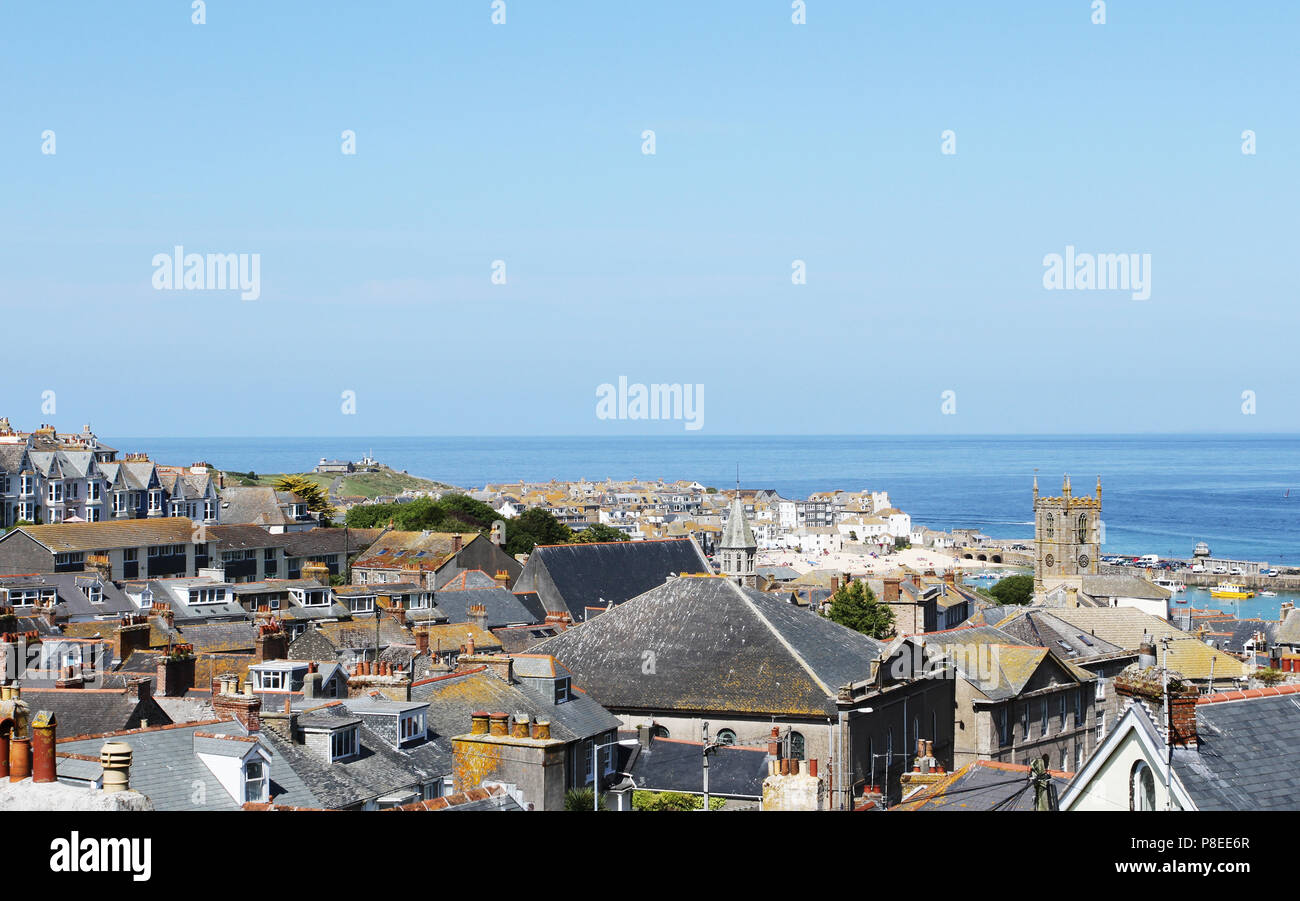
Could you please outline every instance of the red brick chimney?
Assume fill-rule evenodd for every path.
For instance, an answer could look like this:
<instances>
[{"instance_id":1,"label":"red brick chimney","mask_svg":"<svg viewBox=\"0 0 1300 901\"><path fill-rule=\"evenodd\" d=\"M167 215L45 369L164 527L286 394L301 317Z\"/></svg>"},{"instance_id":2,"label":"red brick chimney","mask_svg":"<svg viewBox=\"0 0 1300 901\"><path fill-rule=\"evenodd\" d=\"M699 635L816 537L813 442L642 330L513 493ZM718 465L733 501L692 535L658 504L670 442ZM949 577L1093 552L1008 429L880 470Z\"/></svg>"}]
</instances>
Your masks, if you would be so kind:
<instances>
[{"instance_id":1,"label":"red brick chimney","mask_svg":"<svg viewBox=\"0 0 1300 901\"><path fill-rule=\"evenodd\" d=\"M283 630L281 622L274 619L258 626L258 632L255 642L255 653L259 663L286 658L288 654L288 634Z\"/></svg>"},{"instance_id":2,"label":"red brick chimney","mask_svg":"<svg viewBox=\"0 0 1300 901\"><path fill-rule=\"evenodd\" d=\"M190 645L175 645L170 654L163 656L159 661L155 670L157 694L166 697L178 697L195 687L196 671L196 661Z\"/></svg>"},{"instance_id":3,"label":"red brick chimney","mask_svg":"<svg viewBox=\"0 0 1300 901\"><path fill-rule=\"evenodd\" d=\"M1169 703L1169 740L1172 745L1193 748L1198 746L1198 734L1196 716L1198 694L1194 688L1178 693L1170 692Z\"/></svg>"},{"instance_id":4,"label":"red brick chimney","mask_svg":"<svg viewBox=\"0 0 1300 901\"><path fill-rule=\"evenodd\" d=\"M452 547L453 553L458 553L462 550L463 542L461 535L458 533L453 535L452 542Z\"/></svg>"},{"instance_id":5,"label":"red brick chimney","mask_svg":"<svg viewBox=\"0 0 1300 901\"><path fill-rule=\"evenodd\" d=\"M121 618L119 625L114 631L113 636L115 659L119 661L125 661L134 650L147 650L150 646L150 640L151 632L147 617L139 615L128 615Z\"/></svg>"},{"instance_id":6,"label":"red brick chimney","mask_svg":"<svg viewBox=\"0 0 1300 901\"><path fill-rule=\"evenodd\" d=\"M883 579L883 596L882 601L886 603L898 603L900 596L900 591L901 579L896 576L888 576Z\"/></svg>"},{"instance_id":7,"label":"red brick chimney","mask_svg":"<svg viewBox=\"0 0 1300 901\"><path fill-rule=\"evenodd\" d=\"M228 686L229 691L214 694L212 698L213 713L222 718L233 718L239 721L250 734L260 732L261 698L255 695L235 693L233 689L237 688L237 683Z\"/></svg>"},{"instance_id":8,"label":"red brick chimney","mask_svg":"<svg viewBox=\"0 0 1300 901\"><path fill-rule=\"evenodd\" d=\"M429 634L427 630L420 630L415 633L416 646L418 654L423 655L429 653Z\"/></svg>"},{"instance_id":9,"label":"red brick chimney","mask_svg":"<svg viewBox=\"0 0 1300 901\"><path fill-rule=\"evenodd\" d=\"M839 589L840 585L840 580L838 576L832 576L830 582L830 586L832 594L837 593Z\"/></svg>"}]
</instances>

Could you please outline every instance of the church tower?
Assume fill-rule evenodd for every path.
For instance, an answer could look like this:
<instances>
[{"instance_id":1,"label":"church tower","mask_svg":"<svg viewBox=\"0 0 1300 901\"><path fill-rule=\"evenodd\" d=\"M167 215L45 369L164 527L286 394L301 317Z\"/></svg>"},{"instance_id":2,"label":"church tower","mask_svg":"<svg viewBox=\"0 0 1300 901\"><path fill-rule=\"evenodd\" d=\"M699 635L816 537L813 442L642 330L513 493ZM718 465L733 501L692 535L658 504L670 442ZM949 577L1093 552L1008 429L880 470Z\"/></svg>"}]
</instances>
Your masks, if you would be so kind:
<instances>
[{"instance_id":1,"label":"church tower","mask_svg":"<svg viewBox=\"0 0 1300 901\"><path fill-rule=\"evenodd\" d=\"M757 543L752 530L745 517L743 502L738 489L732 503L728 519L723 531L719 549L721 572L743 587L757 587L755 566Z\"/></svg>"},{"instance_id":2,"label":"church tower","mask_svg":"<svg viewBox=\"0 0 1300 901\"><path fill-rule=\"evenodd\" d=\"M1035 534L1034 545L1034 593L1037 600L1057 587L1064 585L1068 590L1081 588L1083 575L1097 575L1101 538L1101 480L1098 476L1095 496L1073 496L1068 473L1064 478L1062 493L1059 497L1040 497L1036 475L1033 484Z\"/></svg>"}]
</instances>

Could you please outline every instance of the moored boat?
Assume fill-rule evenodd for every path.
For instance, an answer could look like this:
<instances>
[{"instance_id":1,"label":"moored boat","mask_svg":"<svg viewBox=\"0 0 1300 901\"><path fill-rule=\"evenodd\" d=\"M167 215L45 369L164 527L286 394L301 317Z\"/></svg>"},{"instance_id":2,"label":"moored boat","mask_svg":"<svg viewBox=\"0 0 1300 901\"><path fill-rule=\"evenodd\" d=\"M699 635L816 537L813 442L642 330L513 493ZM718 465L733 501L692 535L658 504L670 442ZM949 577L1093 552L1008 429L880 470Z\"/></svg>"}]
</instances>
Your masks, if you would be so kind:
<instances>
[{"instance_id":1,"label":"moored boat","mask_svg":"<svg viewBox=\"0 0 1300 901\"><path fill-rule=\"evenodd\" d=\"M1237 583L1222 582L1210 590L1211 597L1218 598L1234 598L1241 599L1250 598L1255 596L1255 592L1241 584Z\"/></svg>"}]
</instances>

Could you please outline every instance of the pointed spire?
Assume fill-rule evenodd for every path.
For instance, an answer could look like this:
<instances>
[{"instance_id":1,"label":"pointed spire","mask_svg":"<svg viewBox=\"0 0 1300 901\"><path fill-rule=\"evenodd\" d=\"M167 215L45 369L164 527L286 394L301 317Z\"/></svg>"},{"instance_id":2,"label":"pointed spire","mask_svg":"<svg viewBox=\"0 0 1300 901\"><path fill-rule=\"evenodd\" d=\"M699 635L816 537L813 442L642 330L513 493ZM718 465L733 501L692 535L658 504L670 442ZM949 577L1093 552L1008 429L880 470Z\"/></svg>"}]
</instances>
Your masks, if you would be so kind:
<instances>
[{"instance_id":1,"label":"pointed spire","mask_svg":"<svg viewBox=\"0 0 1300 901\"><path fill-rule=\"evenodd\" d=\"M1100 501L1102 494L1102 488L1101 479L1100 475L1097 476L1096 491L1096 498Z\"/></svg>"}]
</instances>

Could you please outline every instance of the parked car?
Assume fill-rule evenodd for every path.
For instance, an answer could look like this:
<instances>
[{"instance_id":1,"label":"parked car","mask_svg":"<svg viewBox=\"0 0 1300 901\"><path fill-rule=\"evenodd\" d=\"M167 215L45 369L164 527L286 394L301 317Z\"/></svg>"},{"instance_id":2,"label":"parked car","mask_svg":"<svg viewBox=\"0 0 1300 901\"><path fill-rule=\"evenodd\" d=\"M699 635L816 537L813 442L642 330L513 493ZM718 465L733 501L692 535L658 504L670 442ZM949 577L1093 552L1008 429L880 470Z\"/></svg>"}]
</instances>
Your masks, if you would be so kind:
<instances>
[{"instance_id":1,"label":"parked car","mask_svg":"<svg viewBox=\"0 0 1300 901\"><path fill-rule=\"evenodd\" d=\"M1269 577L1275 577L1279 576L1279 571L1276 569L1270 569L1265 573Z\"/></svg>"}]
</instances>

